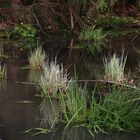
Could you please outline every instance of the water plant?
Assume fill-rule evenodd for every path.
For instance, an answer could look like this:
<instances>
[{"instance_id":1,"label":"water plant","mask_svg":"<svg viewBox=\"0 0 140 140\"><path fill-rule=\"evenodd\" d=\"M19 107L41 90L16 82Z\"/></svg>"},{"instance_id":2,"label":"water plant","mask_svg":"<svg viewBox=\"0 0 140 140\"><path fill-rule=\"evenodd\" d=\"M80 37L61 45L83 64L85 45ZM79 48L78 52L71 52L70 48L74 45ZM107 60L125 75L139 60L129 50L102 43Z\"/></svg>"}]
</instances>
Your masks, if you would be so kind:
<instances>
[{"instance_id":1,"label":"water plant","mask_svg":"<svg viewBox=\"0 0 140 140\"><path fill-rule=\"evenodd\" d=\"M76 123L82 123L84 124L85 119L86 121L87 109L87 102L86 97L88 92L87 91L86 87L84 88L79 87L76 83L77 82L73 82L70 87L68 91L67 98L65 104L65 106L64 104L63 106L63 110L67 112L64 112L65 114L67 124L65 128L67 128L70 124L71 123L75 122ZM67 107L64 110L64 106Z\"/></svg>"},{"instance_id":2,"label":"water plant","mask_svg":"<svg viewBox=\"0 0 140 140\"><path fill-rule=\"evenodd\" d=\"M115 52L112 57L113 58L108 59L106 56L103 60L105 72L105 77L104 75L105 80L110 80L119 82L123 82L125 79L124 74L124 70L127 58L125 55L125 58L123 53L122 52L122 56L119 58Z\"/></svg>"},{"instance_id":3,"label":"water plant","mask_svg":"<svg viewBox=\"0 0 140 140\"><path fill-rule=\"evenodd\" d=\"M4 65L0 64L0 79L3 79L7 77L7 69L6 65Z\"/></svg>"},{"instance_id":4,"label":"water plant","mask_svg":"<svg viewBox=\"0 0 140 140\"><path fill-rule=\"evenodd\" d=\"M41 95L44 96L49 96L56 97L60 94L57 93L64 93L62 94L66 93L68 88L69 88L70 80L69 81L68 76L67 69L64 69L63 65L61 63L61 65L56 63L56 61L53 61L49 63L46 63L44 67L44 71L39 81L39 85L41 90Z\"/></svg>"},{"instance_id":5,"label":"water plant","mask_svg":"<svg viewBox=\"0 0 140 140\"><path fill-rule=\"evenodd\" d=\"M37 70L42 69L45 64L46 55L44 51L43 52L42 47L38 47L33 51L31 51L29 58L29 64L31 69L33 69Z\"/></svg>"},{"instance_id":6,"label":"water plant","mask_svg":"<svg viewBox=\"0 0 140 140\"><path fill-rule=\"evenodd\" d=\"M93 94L88 99L86 95L87 95L87 90L79 90L78 86L74 87L71 92L72 93L66 94L68 95L67 99L61 98L61 102L64 115L64 119L66 124L66 128L72 126L83 126L87 128L91 131L95 133L108 131L109 130L113 130L128 131L135 132L139 131L139 123L140 119L139 117L140 113L140 109L139 102L140 98L139 91L128 87L124 87L112 86L114 87L108 89L108 94L105 96L100 95L99 92L103 92L96 88L93 90Z\"/></svg>"},{"instance_id":7,"label":"water plant","mask_svg":"<svg viewBox=\"0 0 140 140\"><path fill-rule=\"evenodd\" d=\"M95 26L85 29L83 29L81 33L80 31L80 34L79 39L82 40L94 40L95 42L99 42L103 41L103 38L104 40L107 35L106 32L105 34L101 28L97 29L95 29Z\"/></svg>"}]
</instances>

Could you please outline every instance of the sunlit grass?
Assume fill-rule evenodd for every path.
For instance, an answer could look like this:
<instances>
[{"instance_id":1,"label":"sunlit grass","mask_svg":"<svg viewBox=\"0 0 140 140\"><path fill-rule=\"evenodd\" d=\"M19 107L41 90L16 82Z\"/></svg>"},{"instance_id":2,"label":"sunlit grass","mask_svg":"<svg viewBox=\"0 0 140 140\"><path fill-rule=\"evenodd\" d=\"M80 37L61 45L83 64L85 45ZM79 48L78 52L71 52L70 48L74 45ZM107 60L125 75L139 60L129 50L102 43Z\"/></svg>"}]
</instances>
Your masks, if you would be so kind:
<instances>
[{"instance_id":1,"label":"sunlit grass","mask_svg":"<svg viewBox=\"0 0 140 140\"><path fill-rule=\"evenodd\" d=\"M56 97L60 94L58 93L64 93L64 94L66 93L70 83L70 79L69 81L68 76L67 69L64 68L63 65L57 64L56 61L54 63L53 61L49 64L45 64L44 69L44 71L39 81L39 86L41 90L42 95L45 96L51 96Z\"/></svg>"},{"instance_id":2,"label":"sunlit grass","mask_svg":"<svg viewBox=\"0 0 140 140\"><path fill-rule=\"evenodd\" d=\"M33 69L37 70L42 69L45 64L46 55L44 51L43 51L41 47L37 47L35 50L30 53L29 60L30 68Z\"/></svg>"},{"instance_id":3,"label":"sunlit grass","mask_svg":"<svg viewBox=\"0 0 140 140\"><path fill-rule=\"evenodd\" d=\"M106 57L103 59L105 72L105 77L104 75L105 80L109 80L119 82L123 82L125 80L124 73L125 66L127 58L128 57L124 57L123 53L122 56L119 58L116 53L114 53L111 59L106 58Z\"/></svg>"}]
</instances>

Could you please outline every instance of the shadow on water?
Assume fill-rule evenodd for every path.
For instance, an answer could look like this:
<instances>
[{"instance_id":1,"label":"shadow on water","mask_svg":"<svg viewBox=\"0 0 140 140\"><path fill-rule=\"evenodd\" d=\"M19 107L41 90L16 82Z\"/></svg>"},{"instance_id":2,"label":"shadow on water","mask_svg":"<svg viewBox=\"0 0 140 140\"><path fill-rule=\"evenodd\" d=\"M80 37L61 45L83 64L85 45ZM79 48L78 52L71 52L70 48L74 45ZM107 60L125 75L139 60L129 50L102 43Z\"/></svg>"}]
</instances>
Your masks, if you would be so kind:
<instances>
[{"instance_id":1,"label":"shadow on water","mask_svg":"<svg viewBox=\"0 0 140 140\"><path fill-rule=\"evenodd\" d=\"M28 64L27 57L28 59L28 49L24 48L16 47L10 43L6 43L6 41L3 42L4 51L9 57L2 61L7 65L8 76L7 74L7 79L0 81L0 136L2 140L57 140L93 140L91 139L100 140L140 140L140 134L120 133L116 132L108 134L99 134L94 137L86 130L83 128L73 128L64 131L64 126L61 124L57 126L57 130L50 133L46 135L40 135L33 137L21 133L28 129L38 127L47 127L52 125L53 121L59 113L59 105L58 107L58 111L55 115L52 111L51 105L43 106L39 98L36 97L37 91L35 86L31 84L23 84L19 82L36 82L40 74L35 72L28 69L22 69L22 67ZM71 76L74 76L73 68L75 65L77 73L79 79L95 79L101 75L103 66L102 59L103 55L114 53L112 52L116 51L120 54L123 48L128 55L127 67L126 65L127 71L131 70L135 72L138 64L138 60L140 60L140 40L137 35L134 39L131 36L129 37L111 38L107 43L105 48L101 52L95 53L90 52L86 47L82 48L73 47L73 43L77 43L77 41L73 42L67 41L64 42L59 40L45 42L43 46L48 56L49 60L55 59L56 55L59 63L63 63L66 67L67 66Z\"/></svg>"}]
</instances>

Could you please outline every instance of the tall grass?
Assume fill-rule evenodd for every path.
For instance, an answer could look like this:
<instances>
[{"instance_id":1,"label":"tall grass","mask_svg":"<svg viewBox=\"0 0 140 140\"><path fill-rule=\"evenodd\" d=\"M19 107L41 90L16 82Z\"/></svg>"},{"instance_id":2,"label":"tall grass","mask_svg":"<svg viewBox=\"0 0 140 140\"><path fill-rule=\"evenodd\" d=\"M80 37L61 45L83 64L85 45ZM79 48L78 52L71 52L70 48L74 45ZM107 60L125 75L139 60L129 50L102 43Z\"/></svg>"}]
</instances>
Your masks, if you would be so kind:
<instances>
[{"instance_id":1,"label":"tall grass","mask_svg":"<svg viewBox=\"0 0 140 140\"><path fill-rule=\"evenodd\" d=\"M33 69L37 70L42 69L45 64L46 55L44 51L43 51L41 47L37 47L35 50L30 53L29 60L30 68Z\"/></svg>"},{"instance_id":2,"label":"tall grass","mask_svg":"<svg viewBox=\"0 0 140 140\"><path fill-rule=\"evenodd\" d=\"M116 87L114 86L106 96L99 98L101 96L94 96L98 93L97 92L96 88L93 92L93 96L90 100L84 95L88 92L85 90L81 95L81 90L78 90L78 87L76 87L72 88L72 90L68 95L67 99L63 100L61 99L64 111L64 118L66 123L66 127L65 128L69 127L71 125L77 125L86 127L94 132L98 133L99 131L104 132L109 130L132 131L134 132L139 131L140 125L139 126L140 116L139 118L140 112L140 104L139 106L140 96L139 91L126 88Z\"/></svg>"},{"instance_id":3,"label":"tall grass","mask_svg":"<svg viewBox=\"0 0 140 140\"><path fill-rule=\"evenodd\" d=\"M98 89L95 87L92 92L92 95L89 96L88 93L89 92L86 87L82 88L78 86L76 82L72 82L70 87L68 88L66 96L64 96L60 92L59 101L61 110L60 111L63 115L62 121L66 123L65 129L71 126L82 126L86 128L92 133L105 132L105 131L116 130L123 131L136 132L140 131L140 103L139 105L140 99L140 94L139 90L135 89L131 89L128 87L122 87L114 86L109 88L106 95L100 95L101 92L105 92ZM52 98L49 98L51 102L52 107L54 107L51 109L57 112L58 109L56 104L53 104L53 102ZM54 122L58 123L59 121L60 120L55 121L51 120L51 124L55 123ZM57 113L57 120L59 116ZM44 117L47 118L48 116Z\"/></svg>"},{"instance_id":4,"label":"tall grass","mask_svg":"<svg viewBox=\"0 0 140 140\"><path fill-rule=\"evenodd\" d=\"M67 123L66 127L68 127L72 122L79 123L84 123L85 119L86 121L87 107L86 97L87 93L86 88L82 88L78 87L78 85L74 82L73 82L69 89L67 96L66 102L65 103L65 107L67 108L66 110L67 116L66 120L67 118Z\"/></svg>"},{"instance_id":5,"label":"tall grass","mask_svg":"<svg viewBox=\"0 0 140 140\"><path fill-rule=\"evenodd\" d=\"M42 95L45 96L51 96L56 97L60 94L58 93L64 93L64 94L66 93L68 88L69 88L70 80L69 81L68 76L67 69L64 69L63 65L60 65L55 62L57 61L53 62L53 60L50 64L46 64L44 67L44 71L39 81L39 85L41 90Z\"/></svg>"},{"instance_id":6,"label":"tall grass","mask_svg":"<svg viewBox=\"0 0 140 140\"><path fill-rule=\"evenodd\" d=\"M111 59L109 59L105 57L103 60L105 71L105 77L104 75L105 80L110 80L119 82L123 82L125 78L124 75L124 70L127 58L128 57L124 57L124 55L122 52L122 56L119 58L116 53L114 53Z\"/></svg>"}]
</instances>

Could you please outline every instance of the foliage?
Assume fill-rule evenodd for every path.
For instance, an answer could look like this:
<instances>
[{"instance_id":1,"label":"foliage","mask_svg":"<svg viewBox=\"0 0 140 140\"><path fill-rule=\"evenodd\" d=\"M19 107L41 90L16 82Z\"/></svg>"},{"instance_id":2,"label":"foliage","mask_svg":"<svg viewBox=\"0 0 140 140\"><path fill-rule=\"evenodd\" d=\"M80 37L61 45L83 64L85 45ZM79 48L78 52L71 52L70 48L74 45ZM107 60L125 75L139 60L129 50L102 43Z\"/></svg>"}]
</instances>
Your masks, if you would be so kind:
<instances>
[{"instance_id":1,"label":"foliage","mask_svg":"<svg viewBox=\"0 0 140 140\"><path fill-rule=\"evenodd\" d=\"M95 26L85 29L84 28L80 34L79 38L81 39L79 40L94 40L96 42L101 42L104 38L105 40L105 38L107 34L104 33L102 29L95 29Z\"/></svg>"},{"instance_id":2,"label":"foliage","mask_svg":"<svg viewBox=\"0 0 140 140\"><path fill-rule=\"evenodd\" d=\"M36 36L38 31L37 30L32 24L27 24L21 23L21 25L19 25L15 26L14 30L13 31L13 36L20 36L24 38L24 37L27 38L32 38Z\"/></svg>"},{"instance_id":3,"label":"foliage","mask_svg":"<svg viewBox=\"0 0 140 140\"><path fill-rule=\"evenodd\" d=\"M97 4L96 2L98 10L103 13L104 11L105 13L108 9L109 11L109 8L111 8L111 6L112 6L119 0L109 0L111 1L105 0L99 0L98 2L97 0Z\"/></svg>"},{"instance_id":4,"label":"foliage","mask_svg":"<svg viewBox=\"0 0 140 140\"><path fill-rule=\"evenodd\" d=\"M65 128L69 127L71 125L77 125L86 127L90 130L93 130L96 134L100 131L104 132L106 130L112 130L129 131L134 132L139 131L139 123L140 119L139 117L140 113L140 109L139 102L140 98L139 91L137 90L132 89L123 87L119 87L113 86L115 87L111 88L109 93L105 96L98 95L98 91L95 87L92 97L88 99L86 87L83 91L75 84L67 95L66 99L62 96L60 100L60 101L62 105L62 110L64 115L64 119L66 123L66 127Z\"/></svg>"},{"instance_id":5,"label":"foliage","mask_svg":"<svg viewBox=\"0 0 140 140\"><path fill-rule=\"evenodd\" d=\"M42 69L43 69L43 68L45 64L46 55L44 51L43 52L42 47L37 47L35 50L30 53L29 60L30 68L33 69L37 70Z\"/></svg>"},{"instance_id":6,"label":"foliage","mask_svg":"<svg viewBox=\"0 0 140 140\"><path fill-rule=\"evenodd\" d=\"M57 61L53 62L53 61L49 63L51 64L46 63L44 66L44 72L41 76L40 80L39 81L39 88L40 86L42 96L47 96L47 97L49 96L56 97L61 93L65 94L67 91L69 87L70 81L69 79L68 81L68 76L67 69L64 69L63 65L60 65L55 62Z\"/></svg>"},{"instance_id":7,"label":"foliage","mask_svg":"<svg viewBox=\"0 0 140 140\"><path fill-rule=\"evenodd\" d=\"M139 22L136 18L132 17L121 17L111 16L113 17L108 17L110 18L106 17L108 18L104 17L100 18L96 20L95 24L98 26L105 27L111 27L116 28L117 27L121 27L128 24L135 24Z\"/></svg>"},{"instance_id":8,"label":"foliage","mask_svg":"<svg viewBox=\"0 0 140 140\"><path fill-rule=\"evenodd\" d=\"M68 91L67 98L65 105L66 109L65 108L67 116L66 120L67 122L66 128L68 126L69 126L71 122L74 122L79 123L85 121L87 116L86 117L87 113L87 107L86 98L87 90L85 86L85 88L77 87L79 86L75 83L77 82L73 82Z\"/></svg>"},{"instance_id":9,"label":"foliage","mask_svg":"<svg viewBox=\"0 0 140 140\"><path fill-rule=\"evenodd\" d=\"M123 53L120 59L115 53L114 53L111 59L109 61L106 57L103 59L105 71L105 76L103 77L107 80L110 80L119 82L123 82L125 78L124 77L124 70L126 62L127 57L124 58L124 57Z\"/></svg>"}]
</instances>

